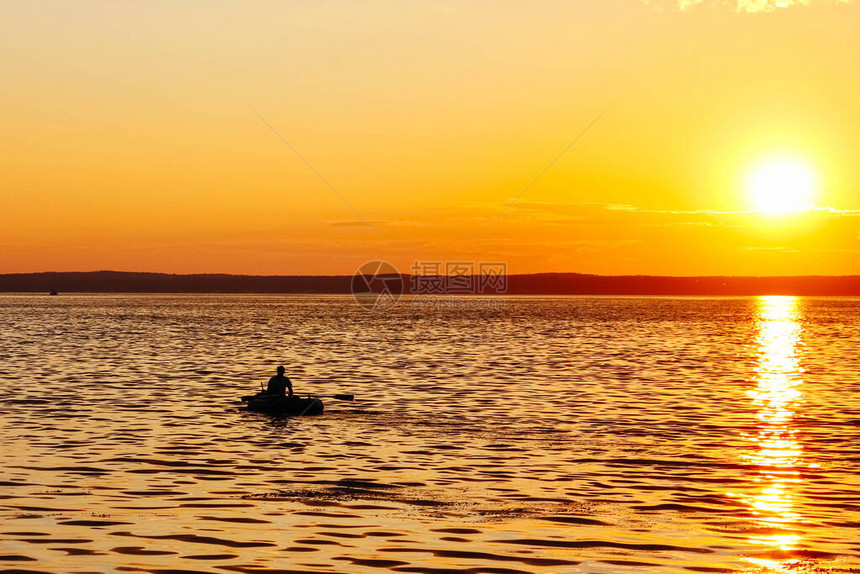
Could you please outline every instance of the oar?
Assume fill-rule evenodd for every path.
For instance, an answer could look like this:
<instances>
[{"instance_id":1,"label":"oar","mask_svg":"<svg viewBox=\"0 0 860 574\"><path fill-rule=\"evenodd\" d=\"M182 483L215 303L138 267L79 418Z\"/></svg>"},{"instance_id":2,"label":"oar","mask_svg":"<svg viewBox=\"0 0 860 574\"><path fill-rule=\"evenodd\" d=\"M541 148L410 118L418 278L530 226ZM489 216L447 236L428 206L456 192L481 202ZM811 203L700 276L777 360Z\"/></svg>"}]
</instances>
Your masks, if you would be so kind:
<instances>
[{"instance_id":1,"label":"oar","mask_svg":"<svg viewBox=\"0 0 860 574\"><path fill-rule=\"evenodd\" d=\"M317 398L333 398L337 400L350 401L354 401L355 399L353 394L345 394L323 395L317 395L308 395Z\"/></svg>"},{"instance_id":2,"label":"oar","mask_svg":"<svg viewBox=\"0 0 860 574\"><path fill-rule=\"evenodd\" d=\"M308 394L307 397L320 398L332 398L337 400L348 401L354 401L355 399L353 394L345 394L323 395ZM242 401L247 402L250 400L258 397L258 395L249 395L240 397Z\"/></svg>"}]
</instances>

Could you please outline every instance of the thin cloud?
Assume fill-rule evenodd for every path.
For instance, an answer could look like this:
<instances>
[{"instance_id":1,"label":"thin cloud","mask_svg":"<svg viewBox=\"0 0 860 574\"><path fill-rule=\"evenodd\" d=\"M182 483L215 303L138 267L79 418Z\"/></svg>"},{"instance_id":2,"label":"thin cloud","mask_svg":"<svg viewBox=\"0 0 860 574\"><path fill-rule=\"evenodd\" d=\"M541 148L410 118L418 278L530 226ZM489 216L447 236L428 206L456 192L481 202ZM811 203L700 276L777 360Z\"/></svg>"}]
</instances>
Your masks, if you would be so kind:
<instances>
[{"instance_id":1,"label":"thin cloud","mask_svg":"<svg viewBox=\"0 0 860 574\"><path fill-rule=\"evenodd\" d=\"M745 215L756 213L750 210L723 210L703 209L689 210L655 209L642 207L630 204L602 202L549 203L551 202L531 202L520 205L520 209L536 212L552 212L557 214L562 213L566 214L585 210L594 209L601 211L620 212L640 214L648 214L682 216L722 216Z\"/></svg>"},{"instance_id":2,"label":"thin cloud","mask_svg":"<svg viewBox=\"0 0 860 574\"><path fill-rule=\"evenodd\" d=\"M561 203L539 202L532 202L521 205L521 208L534 211L561 211L566 212L572 210L586 208L599 208L609 211L615 211L648 214L681 215L733 216L758 214L761 212L754 210L726 210L704 209L685 210L669 209L659 209L647 208L629 204L601 202ZM805 211L842 216L860 216L860 209L840 209L829 206L808 206Z\"/></svg>"},{"instance_id":3,"label":"thin cloud","mask_svg":"<svg viewBox=\"0 0 860 574\"><path fill-rule=\"evenodd\" d=\"M759 247L751 246L746 246L741 249L748 251L760 251L779 252L789 254L831 254L835 253L844 254L853 254L860 253L860 249L852 248L834 248L812 249L808 249L780 246L763 246Z\"/></svg>"},{"instance_id":4,"label":"thin cloud","mask_svg":"<svg viewBox=\"0 0 860 574\"><path fill-rule=\"evenodd\" d=\"M644 0L645 4L660 10L687 10L702 5L715 5L743 13L764 13L793 8L799 6L827 5L838 4L849 4L854 0L707 0Z\"/></svg>"},{"instance_id":5,"label":"thin cloud","mask_svg":"<svg viewBox=\"0 0 860 574\"><path fill-rule=\"evenodd\" d=\"M412 220L370 220L366 222L357 220L344 220L342 221L334 221L329 223L330 227L346 228L347 227L360 227L364 226L368 223L376 227L416 227L439 226L440 222Z\"/></svg>"},{"instance_id":6,"label":"thin cloud","mask_svg":"<svg viewBox=\"0 0 860 574\"><path fill-rule=\"evenodd\" d=\"M352 221L339 221L331 222L330 225L332 227L363 227L367 225L378 227L384 226L389 224L389 222L380 220L369 220L365 221L356 220Z\"/></svg>"},{"instance_id":7,"label":"thin cloud","mask_svg":"<svg viewBox=\"0 0 860 574\"><path fill-rule=\"evenodd\" d=\"M636 206L623 204L607 204L606 209L613 211L627 211L641 213L676 215L739 215L755 213L757 212L749 210L736 211L706 210L707 209L691 210L665 210L641 208Z\"/></svg>"},{"instance_id":8,"label":"thin cloud","mask_svg":"<svg viewBox=\"0 0 860 574\"><path fill-rule=\"evenodd\" d=\"M843 210L835 208L828 206L816 207L814 206L809 209L815 211L827 213L835 215L848 216L856 216L860 215L860 210L855 209L851 209Z\"/></svg>"}]
</instances>

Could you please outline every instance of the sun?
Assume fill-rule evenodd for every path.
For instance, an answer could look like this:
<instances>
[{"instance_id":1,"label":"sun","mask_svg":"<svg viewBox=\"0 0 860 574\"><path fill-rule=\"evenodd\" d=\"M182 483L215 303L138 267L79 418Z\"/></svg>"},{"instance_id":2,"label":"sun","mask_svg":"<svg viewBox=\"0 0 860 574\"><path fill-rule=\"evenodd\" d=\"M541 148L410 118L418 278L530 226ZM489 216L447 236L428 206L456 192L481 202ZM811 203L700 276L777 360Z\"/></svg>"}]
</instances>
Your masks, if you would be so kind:
<instances>
[{"instance_id":1,"label":"sun","mask_svg":"<svg viewBox=\"0 0 860 574\"><path fill-rule=\"evenodd\" d=\"M813 169L803 160L792 158L772 159L759 165L750 173L747 183L747 190L755 210L769 215L781 215L800 212L810 209L816 186L816 178Z\"/></svg>"}]
</instances>

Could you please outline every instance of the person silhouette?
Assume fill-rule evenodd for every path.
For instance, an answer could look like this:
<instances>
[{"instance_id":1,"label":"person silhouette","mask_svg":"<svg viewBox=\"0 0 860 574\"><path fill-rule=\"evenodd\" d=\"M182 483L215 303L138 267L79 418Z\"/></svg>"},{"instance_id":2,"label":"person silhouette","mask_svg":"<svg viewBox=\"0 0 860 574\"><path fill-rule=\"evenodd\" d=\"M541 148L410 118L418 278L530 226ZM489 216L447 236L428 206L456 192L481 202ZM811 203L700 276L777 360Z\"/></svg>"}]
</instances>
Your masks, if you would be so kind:
<instances>
[{"instance_id":1,"label":"person silhouette","mask_svg":"<svg viewBox=\"0 0 860 574\"><path fill-rule=\"evenodd\" d=\"M267 394L281 396L287 395L291 397L293 396L293 391L292 384L289 378L285 376L285 368L282 366L277 366L277 375L270 378L267 387Z\"/></svg>"}]
</instances>

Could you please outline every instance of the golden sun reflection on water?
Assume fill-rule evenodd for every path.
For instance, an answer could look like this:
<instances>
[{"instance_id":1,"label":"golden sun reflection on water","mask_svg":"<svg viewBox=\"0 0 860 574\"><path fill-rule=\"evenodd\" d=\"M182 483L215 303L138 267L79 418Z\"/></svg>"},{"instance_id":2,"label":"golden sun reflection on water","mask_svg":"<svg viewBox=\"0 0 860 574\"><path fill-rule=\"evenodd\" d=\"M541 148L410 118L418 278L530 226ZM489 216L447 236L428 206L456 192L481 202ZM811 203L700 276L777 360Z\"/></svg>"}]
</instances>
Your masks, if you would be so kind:
<instances>
[{"instance_id":1,"label":"golden sun reflection on water","mask_svg":"<svg viewBox=\"0 0 860 574\"><path fill-rule=\"evenodd\" d=\"M744 500L750 507L759 527L749 540L752 544L764 546L769 549L785 551L795 549L802 538L795 529L801 518L795 507L794 495L802 480L798 469L802 460L803 450L798 438L794 420L803 398L803 370L800 365L802 328L799 319L798 299L794 297L763 297L758 300L757 319L758 330L757 339L758 358L755 370L757 386L746 393L757 410L758 432L748 437L752 445L741 457L746 462L759 468L754 480L761 485L754 494L745 496ZM787 565L775 560L750 559L758 566L780 571Z\"/></svg>"}]
</instances>

